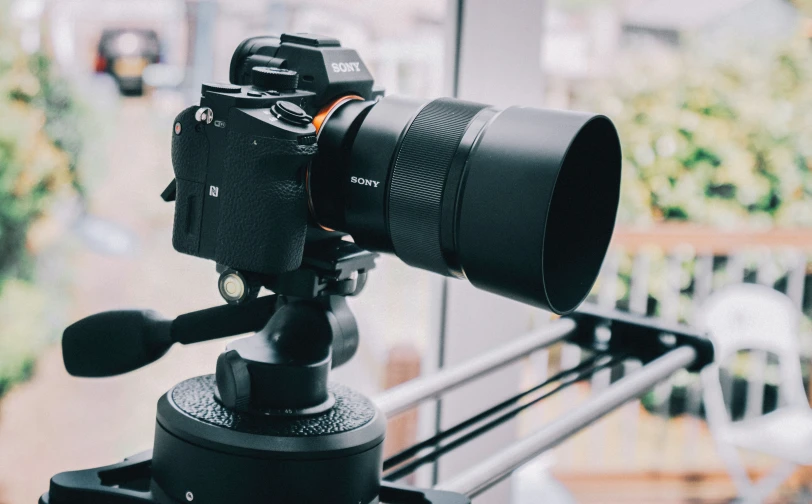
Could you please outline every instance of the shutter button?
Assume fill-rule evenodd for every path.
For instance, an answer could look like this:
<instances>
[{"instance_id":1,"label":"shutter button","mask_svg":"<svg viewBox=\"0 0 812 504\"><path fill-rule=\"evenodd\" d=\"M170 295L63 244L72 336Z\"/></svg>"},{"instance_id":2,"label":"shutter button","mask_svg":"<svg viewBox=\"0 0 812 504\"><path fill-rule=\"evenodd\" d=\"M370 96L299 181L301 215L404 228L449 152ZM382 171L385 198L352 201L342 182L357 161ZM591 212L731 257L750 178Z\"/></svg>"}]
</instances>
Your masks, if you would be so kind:
<instances>
[{"instance_id":1,"label":"shutter button","mask_svg":"<svg viewBox=\"0 0 812 504\"><path fill-rule=\"evenodd\" d=\"M312 119L302 108L293 103L286 101L278 101L271 108L271 112L281 120L296 125L304 125L310 123Z\"/></svg>"}]
</instances>

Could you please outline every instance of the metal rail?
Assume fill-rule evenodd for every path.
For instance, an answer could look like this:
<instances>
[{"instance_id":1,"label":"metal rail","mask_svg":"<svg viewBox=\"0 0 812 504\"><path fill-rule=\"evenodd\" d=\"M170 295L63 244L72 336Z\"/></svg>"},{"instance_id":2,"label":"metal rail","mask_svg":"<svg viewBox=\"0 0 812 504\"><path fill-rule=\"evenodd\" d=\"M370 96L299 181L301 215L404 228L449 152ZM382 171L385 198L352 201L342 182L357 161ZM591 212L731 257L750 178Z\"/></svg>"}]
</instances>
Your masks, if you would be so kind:
<instances>
[{"instance_id":1,"label":"metal rail","mask_svg":"<svg viewBox=\"0 0 812 504\"><path fill-rule=\"evenodd\" d=\"M463 473L437 486L437 490L456 492L473 498L504 479L519 467L615 409L626 402L639 396L678 370L690 366L697 358L697 350L688 346L683 346L674 349L647 364L635 372L619 380L604 391L588 400L546 426L534 434L516 443Z\"/></svg>"},{"instance_id":2,"label":"metal rail","mask_svg":"<svg viewBox=\"0 0 812 504\"><path fill-rule=\"evenodd\" d=\"M548 325L506 345L462 364L431 375L416 379L390 389L373 400L388 418L408 410L427 399L436 397L444 393L494 370L511 363L535 351L550 345L566 337L576 328L576 324L572 319L562 318Z\"/></svg>"},{"instance_id":3,"label":"metal rail","mask_svg":"<svg viewBox=\"0 0 812 504\"><path fill-rule=\"evenodd\" d=\"M432 437L384 461L384 469L386 470L418 454L424 449L433 447L433 450L418 457L384 475L386 481L395 481L408 475L424 465L435 461L443 455L482 435L553 395L570 386L592 376L600 370L609 369L623 360L624 356L612 356L602 355L591 358L574 368L561 372L529 390L521 393L498 405ZM446 443L444 441L467 428L479 424L477 427ZM540 394L533 396L533 392L550 388ZM549 388L553 384L557 385Z\"/></svg>"}]
</instances>

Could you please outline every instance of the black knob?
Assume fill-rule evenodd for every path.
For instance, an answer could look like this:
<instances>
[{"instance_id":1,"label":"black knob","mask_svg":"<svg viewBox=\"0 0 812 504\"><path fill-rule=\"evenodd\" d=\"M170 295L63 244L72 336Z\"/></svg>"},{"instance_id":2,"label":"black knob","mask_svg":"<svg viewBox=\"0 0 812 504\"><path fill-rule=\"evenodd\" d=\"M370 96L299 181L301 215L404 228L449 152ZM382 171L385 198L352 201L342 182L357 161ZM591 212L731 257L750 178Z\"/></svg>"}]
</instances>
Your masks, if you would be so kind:
<instances>
[{"instance_id":1,"label":"black knob","mask_svg":"<svg viewBox=\"0 0 812 504\"><path fill-rule=\"evenodd\" d=\"M298 74L296 71L271 67L254 67L252 70L252 79L253 85L257 88L265 90L293 91L298 87Z\"/></svg>"},{"instance_id":2,"label":"black knob","mask_svg":"<svg viewBox=\"0 0 812 504\"><path fill-rule=\"evenodd\" d=\"M295 104L287 101L279 101L271 107L271 112L280 119L291 124L302 125L310 123L312 119L302 108Z\"/></svg>"},{"instance_id":3,"label":"black knob","mask_svg":"<svg viewBox=\"0 0 812 504\"><path fill-rule=\"evenodd\" d=\"M217 390L220 401L226 408L237 411L247 411L250 405L251 395L251 380L247 364L235 349L221 354L218 358L216 368L216 375Z\"/></svg>"},{"instance_id":4,"label":"black knob","mask_svg":"<svg viewBox=\"0 0 812 504\"><path fill-rule=\"evenodd\" d=\"M241 89L239 86L226 83L221 83L203 83L202 88L203 92L209 91L214 92L233 94L236 93L240 93Z\"/></svg>"}]
</instances>

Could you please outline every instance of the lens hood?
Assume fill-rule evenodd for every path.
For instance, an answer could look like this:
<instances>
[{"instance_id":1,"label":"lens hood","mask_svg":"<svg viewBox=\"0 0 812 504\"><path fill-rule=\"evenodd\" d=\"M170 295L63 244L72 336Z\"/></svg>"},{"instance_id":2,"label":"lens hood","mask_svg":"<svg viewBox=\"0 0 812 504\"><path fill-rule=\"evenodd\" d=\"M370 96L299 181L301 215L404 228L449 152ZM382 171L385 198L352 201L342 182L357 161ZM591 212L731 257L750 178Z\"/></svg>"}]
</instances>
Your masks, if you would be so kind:
<instances>
[{"instance_id":1,"label":"lens hood","mask_svg":"<svg viewBox=\"0 0 812 504\"><path fill-rule=\"evenodd\" d=\"M573 311L587 296L598 274L613 232L620 192L621 156L618 135L611 121L602 115L513 107L502 111L486 126L472 149L466 165L459 207L457 234L459 259L466 277L479 288L562 314Z\"/></svg>"}]
</instances>

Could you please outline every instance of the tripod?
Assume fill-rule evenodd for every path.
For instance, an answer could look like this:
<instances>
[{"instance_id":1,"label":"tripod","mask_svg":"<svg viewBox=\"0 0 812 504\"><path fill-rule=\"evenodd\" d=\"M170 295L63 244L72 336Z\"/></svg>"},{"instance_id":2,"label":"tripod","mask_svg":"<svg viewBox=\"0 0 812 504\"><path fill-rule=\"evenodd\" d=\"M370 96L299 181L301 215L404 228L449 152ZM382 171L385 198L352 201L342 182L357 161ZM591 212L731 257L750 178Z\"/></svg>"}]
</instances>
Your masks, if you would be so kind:
<instances>
[{"instance_id":1,"label":"tripod","mask_svg":"<svg viewBox=\"0 0 812 504\"><path fill-rule=\"evenodd\" d=\"M112 466L57 475L52 479L50 491L39 500L43 504L90 502L122 503L221 502L322 502L379 503L383 443L386 427L386 417L369 399L347 387L328 382L329 370L352 359L358 345L358 328L344 297L360 292L377 256L343 240L330 240L309 245L301 269L272 279L255 279L229 270L221 271L221 291L245 293L242 302L183 315L173 321L159 320L152 312L110 312L89 317L66 329L62 350L68 371L79 376L106 376L125 372L155 361L175 342L186 344L255 330L254 335L231 342L217 359L216 374L192 378L179 383L158 400L154 448ZM256 297L259 282L270 282L277 295ZM111 341L110 334L118 328L126 334ZM409 491L390 487L389 493Z\"/></svg>"},{"instance_id":2,"label":"tripod","mask_svg":"<svg viewBox=\"0 0 812 504\"><path fill-rule=\"evenodd\" d=\"M650 319L584 306L576 313L468 363L401 385L371 400L345 386L328 382L329 370L350 360L358 347L358 328L344 298L360 292L377 256L343 240L332 240L309 245L301 269L272 279L251 278L229 270L222 271L221 280L242 282L230 291L242 293L241 302L182 315L171 321L158 318L153 312L109 312L90 316L65 329L63 355L69 373L79 376L110 376L141 367L161 357L173 343L186 344L254 331L254 335L231 342L217 360L216 374L191 378L176 385L158 400L154 448L107 467L57 474L39 504L258 503L465 504L528 461L685 366L698 369L713 359L713 349L703 335L688 327L664 325ZM386 419L565 338L589 350L591 355L580 364L382 461ZM493 428L554 393L630 357L646 363L641 369L616 381L609 389L531 436L434 489L415 489L394 482ZM275 295L256 297L260 283L271 287ZM610 330L610 340L596 334Z\"/></svg>"}]
</instances>

